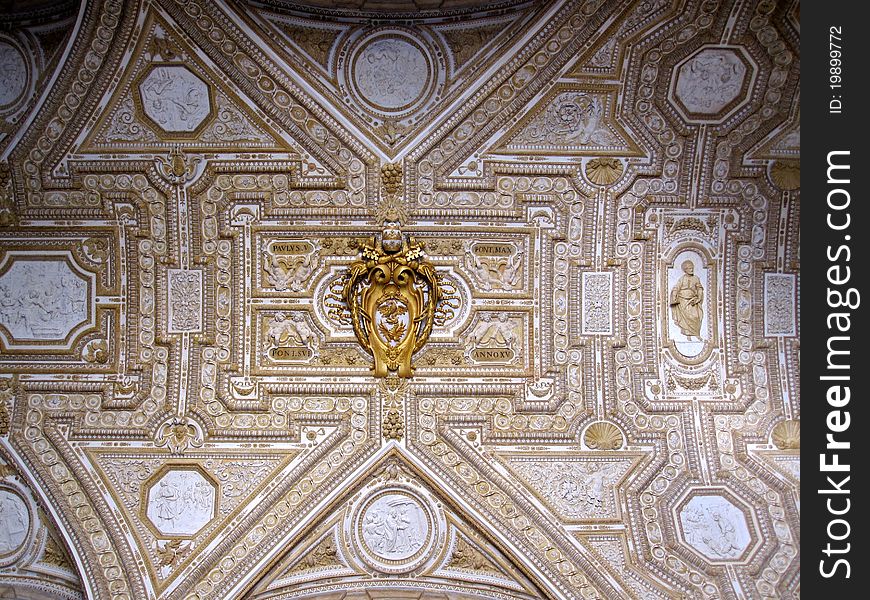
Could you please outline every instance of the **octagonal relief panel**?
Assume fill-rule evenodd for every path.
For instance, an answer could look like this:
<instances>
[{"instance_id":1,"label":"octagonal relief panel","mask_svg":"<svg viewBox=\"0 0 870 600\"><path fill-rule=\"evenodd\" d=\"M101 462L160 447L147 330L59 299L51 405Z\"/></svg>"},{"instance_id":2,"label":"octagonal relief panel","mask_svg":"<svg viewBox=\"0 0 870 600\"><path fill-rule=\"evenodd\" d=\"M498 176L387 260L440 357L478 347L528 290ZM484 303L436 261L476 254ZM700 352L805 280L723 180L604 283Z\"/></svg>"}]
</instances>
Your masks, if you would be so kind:
<instances>
[{"instance_id":1,"label":"octagonal relief panel","mask_svg":"<svg viewBox=\"0 0 870 600\"><path fill-rule=\"evenodd\" d=\"M678 507L678 529L682 539L681 541L710 562L729 562L742 560L753 539L752 529L744 508L738 505L727 496L712 492L698 492Z\"/></svg>"},{"instance_id":2,"label":"octagonal relief panel","mask_svg":"<svg viewBox=\"0 0 870 600\"><path fill-rule=\"evenodd\" d=\"M214 104L210 87L201 79L184 65L174 64L159 64L150 68L140 80L138 86L137 104L146 119L163 132L188 137L197 133L211 119Z\"/></svg>"},{"instance_id":3,"label":"octagonal relief panel","mask_svg":"<svg viewBox=\"0 0 870 600\"><path fill-rule=\"evenodd\" d=\"M687 122L719 122L725 119L748 100L748 91L755 77L755 69L745 51L739 48L708 46L697 51L675 67L671 88L671 101Z\"/></svg>"},{"instance_id":4,"label":"octagonal relief panel","mask_svg":"<svg viewBox=\"0 0 870 600\"><path fill-rule=\"evenodd\" d=\"M146 517L159 536L170 537L192 537L215 517L217 509L217 487L210 477L198 468L174 467L165 470L158 474L146 488Z\"/></svg>"}]
</instances>

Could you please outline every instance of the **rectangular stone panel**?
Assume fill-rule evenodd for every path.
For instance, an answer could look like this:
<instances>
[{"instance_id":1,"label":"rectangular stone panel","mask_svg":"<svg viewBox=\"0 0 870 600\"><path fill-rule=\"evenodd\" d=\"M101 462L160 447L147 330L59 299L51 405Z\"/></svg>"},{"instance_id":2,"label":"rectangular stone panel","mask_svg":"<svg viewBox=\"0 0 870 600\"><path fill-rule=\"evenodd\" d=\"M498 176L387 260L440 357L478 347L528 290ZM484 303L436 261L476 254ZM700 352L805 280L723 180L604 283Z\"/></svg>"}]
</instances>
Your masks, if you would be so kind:
<instances>
[{"instance_id":1,"label":"rectangular stone panel","mask_svg":"<svg viewBox=\"0 0 870 600\"><path fill-rule=\"evenodd\" d=\"M774 273L766 273L764 281L764 322L765 336L796 336L796 280L794 274Z\"/></svg>"}]
</instances>

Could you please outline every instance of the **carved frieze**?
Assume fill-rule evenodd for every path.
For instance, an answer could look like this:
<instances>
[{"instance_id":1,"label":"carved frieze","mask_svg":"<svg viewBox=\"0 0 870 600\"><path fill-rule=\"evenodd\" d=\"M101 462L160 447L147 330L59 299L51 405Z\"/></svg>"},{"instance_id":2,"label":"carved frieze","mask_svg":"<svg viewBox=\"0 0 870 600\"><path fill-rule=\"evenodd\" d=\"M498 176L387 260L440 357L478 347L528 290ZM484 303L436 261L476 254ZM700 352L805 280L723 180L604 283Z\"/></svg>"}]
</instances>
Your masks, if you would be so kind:
<instances>
[{"instance_id":1,"label":"carved frieze","mask_svg":"<svg viewBox=\"0 0 870 600\"><path fill-rule=\"evenodd\" d=\"M172 135L196 134L209 117L213 115L214 101L211 97L211 88L197 76L182 64L170 63L162 64L158 63L151 66L141 78L138 84L138 95L134 95L134 101L138 100L137 105L154 126L163 132Z\"/></svg>"},{"instance_id":2,"label":"carved frieze","mask_svg":"<svg viewBox=\"0 0 870 600\"><path fill-rule=\"evenodd\" d=\"M0 487L0 514L2 514L2 526L0 526L0 565L21 550L32 529L30 510L24 498L17 492L10 488Z\"/></svg>"},{"instance_id":3,"label":"carved frieze","mask_svg":"<svg viewBox=\"0 0 870 600\"><path fill-rule=\"evenodd\" d=\"M208 523L216 514L217 502L216 485L206 474L196 469L174 469L170 468L151 480L145 487L146 508L145 513L150 523L161 537L182 537L194 535Z\"/></svg>"}]
</instances>

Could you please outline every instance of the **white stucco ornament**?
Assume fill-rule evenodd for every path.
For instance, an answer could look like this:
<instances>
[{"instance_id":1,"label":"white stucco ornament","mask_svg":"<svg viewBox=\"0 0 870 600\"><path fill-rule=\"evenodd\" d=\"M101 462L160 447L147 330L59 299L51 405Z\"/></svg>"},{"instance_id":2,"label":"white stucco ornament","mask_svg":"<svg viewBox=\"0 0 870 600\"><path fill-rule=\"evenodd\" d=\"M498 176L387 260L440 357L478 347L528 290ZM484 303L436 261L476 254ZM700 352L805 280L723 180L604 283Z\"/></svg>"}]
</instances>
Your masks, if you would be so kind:
<instances>
[{"instance_id":1,"label":"white stucco ornament","mask_svg":"<svg viewBox=\"0 0 870 600\"><path fill-rule=\"evenodd\" d=\"M442 512L415 490L401 486L381 488L366 496L352 512L351 520L347 522L347 535L352 542L354 551L363 562L376 571L384 573L405 573L432 561L437 554L434 547L444 543L445 530Z\"/></svg>"},{"instance_id":2,"label":"white stucco ornament","mask_svg":"<svg viewBox=\"0 0 870 600\"><path fill-rule=\"evenodd\" d=\"M712 561L732 561L740 558L752 540L745 514L727 498L720 495L699 495L691 498L678 513L685 543L693 548L702 555Z\"/></svg>"},{"instance_id":3,"label":"white stucco ornament","mask_svg":"<svg viewBox=\"0 0 870 600\"><path fill-rule=\"evenodd\" d=\"M153 68L142 80L139 85L139 92L143 113L166 133L193 133L210 114L212 109L208 85L183 65L161 65Z\"/></svg>"},{"instance_id":4,"label":"white stucco ornament","mask_svg":"<svg viewBox=\"0 0 870 600\"><path fill-rule=\"evenodd\" d=\"M25 502L19 495L4 488L0 493L0 557L7 556L16 552L20 549L26 538L30 527L30 518L29 511Z\"/></svg>"},{"instance_id":5,"label":"white stucco ornament","mask_svg":"<svg viewBox=\"0 0 870 600\"><path fill-rule=\"evenodd\" d=\"M407 38L384 35L364 43L353 59L352 81L361 98L378 109L389 112L400 111L417 102L424 94L429 86L430 69L429 62L422 48Z\"/></svg>"},{"instance_id":6,"label":"white stucco ornament","mask_svg":"<svg viewBox=\"0 0 870 600\"><path fill-rule=\"evenodd\" d=\"M89 311L88 294L88 283L62 259L50 260L36 260L16 258L13 263L0 277L0 324L15 341L52 341L65 339L73 329L87 320Z\"/></svg>"},{"instance_id":7,"label":"white stucco ornament","mask_svg":"<svg viewBox=\"0 0 870 600\"><path fill-rule=\"evenodd\" d=\"M216 492L214 484L199 471L194 469L176 469L168 471L151 485L147 494L147 517L162 536L188 536L196 534L215 516Z\"/></svg>"},{"instance_id":8,"label":"white stucco ornament","mask_svg":"<svg viewBox=\"0 0 870 600\"><path fill-rule=\"evenodd\" d=\"M27 68L24 58L19 50L7 42L0 41L0 106L10 105L18 99L24 91L27 83Z\"/></svg>"}]
</instances>

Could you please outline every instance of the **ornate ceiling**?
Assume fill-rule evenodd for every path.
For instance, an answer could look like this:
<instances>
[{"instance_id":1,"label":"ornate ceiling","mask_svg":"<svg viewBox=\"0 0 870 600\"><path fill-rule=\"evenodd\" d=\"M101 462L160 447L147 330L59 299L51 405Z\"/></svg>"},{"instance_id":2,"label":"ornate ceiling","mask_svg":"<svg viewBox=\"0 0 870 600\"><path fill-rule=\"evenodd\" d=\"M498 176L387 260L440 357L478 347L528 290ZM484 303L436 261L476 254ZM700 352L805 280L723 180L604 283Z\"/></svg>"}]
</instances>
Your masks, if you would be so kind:
<instances>
[{"instance_id":1,"label":"ornate ceiling","mask_svg":"<svg viewBox=\"0 0 870 600\"><path fill-rule=\"evenodd\" d=\"M792 1L562 0L552 2L320 1L303 6L281 1L109 0L74 6L49 2L7 18L0 37L0 588L8 597L202 600L304 598L473 600L598 599L750 599L799 597L799 5Z\"/></svg>"}]
</instances>

